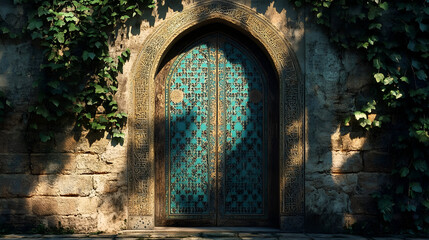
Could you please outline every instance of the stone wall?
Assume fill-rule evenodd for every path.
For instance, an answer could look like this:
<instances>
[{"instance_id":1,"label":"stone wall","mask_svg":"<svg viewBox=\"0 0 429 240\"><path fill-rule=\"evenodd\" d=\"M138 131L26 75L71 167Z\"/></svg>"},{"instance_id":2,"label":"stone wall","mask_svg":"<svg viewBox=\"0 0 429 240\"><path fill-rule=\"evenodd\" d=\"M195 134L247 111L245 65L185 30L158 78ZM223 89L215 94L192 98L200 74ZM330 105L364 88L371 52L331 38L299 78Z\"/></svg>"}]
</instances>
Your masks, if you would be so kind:
<instances>
[{"instance_id":1,"label":"stone wall","mask_svg":"<svg viewBox=\"0 0 429 240\"><path fill-rule=\"evenodd\" d=\"M352 111L356 111L355 104L365 103L371 88L372 77L372 70L364 58L353 53L341 51L331 44L325 33L317 26L307 21L305 32L305 68L307 120L307 152L305 169L306 181L306 226L311 231L331 231L371 229L376 231L377 215L376 202L371 195L379 190L388 180L392 165L389 153L390 139L388 135L375 129L371 134L356 127L344 126L344 120Z\"/></svg>"},{"instance_id":2,"label":"stone wall","mask_svg":"<svg viewBox=\"0 0 429 240\"><path fill-rule=\"evenodd\" d=\"M55 142L48 144L37 143L35 134L27 130L27 108L36 97L31 85L39 77L38 68L42 60L40 51L28 41L13 41L0 39L0 89L7 92L15 108L0 127L0 221L0 227L32 228L39 224L57 226L59 222L80 232L106 231L111 233L127 227L127 139L123 145L113 146L106 137L92 135L87 132L76 132L70 123L61 123L55 135ZM369 88L371 70L361 58L352 53L340 51L330 44L324 32L310 22L304 22L305 12L298 12L286 1L240 0L246 5L263 15L289 40L298 60L305 80L306 92L306 138L305 185L306 227L308 231L341 231L357 222L376 221L375 203L370 195L379 189L382 183L386 181L390 168L388 136L377 134L373 136L342 124L343 120L354 107L355 102L363 101ZM146 37L162 22L191 5L192 1L167 0L159 2L152 13L146 12L142 20L135 20L117 31L116 41L112 43L111 54L117 55L128 47L131 51L131 58L124 68L124 74L119 77L120 82L117 97L121 109L128 112L134 107L130 105L132 67ZM10 24L21 26L26 12L7 3L1 3L0 16Z\"/></svg>"}]
</instances>

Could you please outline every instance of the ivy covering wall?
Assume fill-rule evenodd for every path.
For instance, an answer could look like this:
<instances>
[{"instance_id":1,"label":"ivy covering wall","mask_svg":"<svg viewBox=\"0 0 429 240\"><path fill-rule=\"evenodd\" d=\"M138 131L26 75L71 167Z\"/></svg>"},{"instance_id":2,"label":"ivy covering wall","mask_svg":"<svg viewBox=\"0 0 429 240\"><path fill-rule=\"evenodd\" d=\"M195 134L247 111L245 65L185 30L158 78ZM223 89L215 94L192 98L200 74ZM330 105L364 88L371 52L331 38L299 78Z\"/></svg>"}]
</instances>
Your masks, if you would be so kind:
<instances>
[{"instance_id":1,"label":"ivy covering wall","mask_svg":"<svg viewBox=\"0 0 429 240\"><path fill-rule=\"evenodd\" d=\"M374 69L373 84L377 90L372 99L362 106L355 106L361 110L353 112L349 118L345 119L345 124L354 124L370 131L374 128L395 129L395 143L392 154L395 168L392 174L393 184L375 196L378 200L378 208L384 223L384 230L388 231L399 230L412 233L429 232L429 99L428 73L429 69L429 0L404 0L392 1L370 0L289 0L297 7L303 7L314 16L312 20L324 27L332 42L340 48L363 53ZM115 141L122 141L124 137L122 130L126 122L127 114L120 111L114 95L118 90L118 74L122 73L122 69L130 54L129 50L124 51L120 56L112 57L109 52L109 45L115 37L114 30L131 18L142 15L142 12L154 7L154 0L31 0L14 0L14 4L23 5L30 10L25 29L17 29L0 18L0 37L10 39L20 38L29 39L43 51L44 61L40 68L43 77L33 85L38 91L37 101L28 110L30 114L29 127L38 132L41 141L45 142L53 139L53 130L48 126L53 126L61 119L73 117L78 127L95 131L109 133ZM0 122L12 108L6 95L0 92Z\"/></svg>"},{"instance_id":2,"label":"ivy covering wall","mask_svg":"<svg viewBox=\"0 0 429 240\"><path fill-rule=\"evenodd\" d=\"M40 68L43 76L40 80L34 83L34 87L38 89L38 97L36 103L28 109L30 114L29 127L38 132L41 142L47 142L53 138L53 129L48 126L55 126L58 121L65 118L75 117L76 126L96 132L108 132L114 141L122 142L124 138L123 128L126 122L127 114L118 110L118 104L114 97L118 89L117 74L122 73L124 63L129 59L130 51L126 50L116 57L112 57L109 53L109 45L115 37L114 30L125 23L130 18L142 15L142 11L154 7L154 2L150 0L81 0L77 1L45 0L14 0L15 5L24 5L28 11L28 20L25 29L17 29L12 26L8 26L5 21L0 19L0 36L11 39L18 38L30 38L33 43L43 51L44 61ZM10 108L10 104L2 92L0 96L0 121Z\"/></svg>"},{"instance_id":3,"label":"ivy covering wall","mask_svg":"<svg viewBox=\"0 0 429 240\"><path fill-rule=\"evenodd\" d=\"M372 64L374 70L373 82L376 92L371 100L361 106L355 106L361 110L353 112L349 118L345 119L345 125L354 124L371 131L374 128L381 128L387 131L394 131L395 136L392 154L395 168L392 173L393 185L387 186L386 190L375 195L378 200L378 208L384 222L382 230L389 232L399 231L410 233L429 232L429 98L428 72L429 68L429 0L407 0L391 1L371 0L367 1L359 0L304 0L296 1L290 0L297 7L306 7L313 17L312 21L324 27L332 42L340 48L352 51L358 51L366 56L368 63Z\"/></svg>"}]
</instances>

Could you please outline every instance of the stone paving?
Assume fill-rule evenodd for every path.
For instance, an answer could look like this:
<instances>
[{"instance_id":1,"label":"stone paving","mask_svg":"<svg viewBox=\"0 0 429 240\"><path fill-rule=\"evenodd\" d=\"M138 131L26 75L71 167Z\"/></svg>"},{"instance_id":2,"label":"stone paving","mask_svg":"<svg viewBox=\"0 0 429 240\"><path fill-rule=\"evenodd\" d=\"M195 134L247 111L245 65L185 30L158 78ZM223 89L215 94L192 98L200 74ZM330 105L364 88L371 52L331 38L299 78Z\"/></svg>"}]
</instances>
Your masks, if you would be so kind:
<instances>
[{"instance_id":1,"label":"stone paving","mask_svg":"<svg viewBox=\"0 0 429 240\"><path fill-rule=\"evenodd\" d=\"M167 232L145 231L126 231L116 234L71 234L65 235L17 234L0 235L0 239L55 239L70 240L87 239L106 240L110 239L127 240L162 239L173 240L177 239L194 240L205 240L209 239L228 240L248 240L252 239L257 240L259 239L264 240L326 240L330 239L339 240L418 240L429 239L429 238L402 236L397 235L378 237L373 237L344 234L325 234L303 233L285 233L272 231L270 232L247 232L225 231L214 231L200 232L196 231L192 232L175 232L171 231Z\"/></svg>"}]
</instances>

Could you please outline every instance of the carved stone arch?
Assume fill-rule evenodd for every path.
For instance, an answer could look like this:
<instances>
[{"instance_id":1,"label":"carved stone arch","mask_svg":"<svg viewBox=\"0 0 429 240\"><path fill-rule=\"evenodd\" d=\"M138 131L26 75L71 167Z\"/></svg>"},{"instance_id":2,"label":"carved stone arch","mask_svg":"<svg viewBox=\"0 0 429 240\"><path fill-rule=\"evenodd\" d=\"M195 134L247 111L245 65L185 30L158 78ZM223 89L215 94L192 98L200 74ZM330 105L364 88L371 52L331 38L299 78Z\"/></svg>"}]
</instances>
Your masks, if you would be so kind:
<instances>
[{"instance_id":1,"label":"carved stone arch","mask_svg":"<svg viewBox=\"0 0 429 240\"><path fill-rule=\"evenodd\" d=\"M280 172L279 177L280 185L280 223L282 229L299 231L303 227L304 215L304 85L298 63L290 45L287 40L265 17L246 6L226 0L209 0L196 3L181 12L176 14L161 24L147 37L132 69L132 102L130 111L129 126L128 189L128 229L150 229L154 227L155 184L154 179L154 125L155 103L155 75L158 67L164 55L179 36L200 24L217 20L225 22L245 32L257 41L264 49L272 60L278 77L280 87L279 132L280 151L279 156Z\"/></svg>"}]
</instances>

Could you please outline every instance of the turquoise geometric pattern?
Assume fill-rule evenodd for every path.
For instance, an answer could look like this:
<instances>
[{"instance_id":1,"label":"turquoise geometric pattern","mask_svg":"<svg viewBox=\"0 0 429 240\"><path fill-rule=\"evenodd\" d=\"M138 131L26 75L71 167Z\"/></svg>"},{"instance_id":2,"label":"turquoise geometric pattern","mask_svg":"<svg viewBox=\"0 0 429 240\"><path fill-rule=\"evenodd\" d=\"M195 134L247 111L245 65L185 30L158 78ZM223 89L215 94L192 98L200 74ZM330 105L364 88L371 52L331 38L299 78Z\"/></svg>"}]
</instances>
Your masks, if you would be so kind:
<instances>
[{"instance_id":1,"label":"turquoise geometric pattern","mask_svg":"<svg viewBox=\"0 0 429 240\"><path fill-rule=\"evenodd\" d=\"M224 174L222 183L223 197L221 207L225 215L236 214L243 214L247 215L260 214L264 214L264 208L265 174L264 137L264 106L263 85L264 77L259 67L252 58L246 55L246 51L240 46L231 41L220 41L219 50L219 68L223 68L219 81L224 96L224 101L222 101L225 119L224 124L225 131L223 136L225 145L224 150L224 157L220 159L222 170Z\"/></svg>"},{"instance_id":2,"label":"turquoise geometric pattern","mask_svg":"<svg viewBox=\"0 0 429 240\"><path fill-rule=\"evenodd\" d=\"M267 128L265 112L265 86L266 78L261 66L246 48L225 35L218 33L213 33L201 39L183 51L173 63L166 81L166 102L165 106L166 142L166 211L168 219L197 219L202 216L216 217L217 219L242 218L267 215L267 177L266 136Z\"/></svg>"},{"instance_id":3,"label":"turquoise geometric pattern","mask_svg":"<svg viewBox=\"0 0 429 240\"><path fill-rule=\"evenodd\" d=\"M209 100L214 93L209 90L209 72L212 67L208 59L209 53L209 42L202 42L180 56L178 61L174 64L172 74L167 82L166 100L167 132L167 147L169 148L168 165L167 183L169 183L169 194L167 205L169 208L169 214L209 214L212 200L210 196L213 186L210 186L210 167L214 170L214 166L210 166L209 160L210 156L209 151L209 112L214 111L210 109Z\"/></svg>"}]
</instances>

